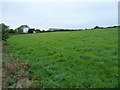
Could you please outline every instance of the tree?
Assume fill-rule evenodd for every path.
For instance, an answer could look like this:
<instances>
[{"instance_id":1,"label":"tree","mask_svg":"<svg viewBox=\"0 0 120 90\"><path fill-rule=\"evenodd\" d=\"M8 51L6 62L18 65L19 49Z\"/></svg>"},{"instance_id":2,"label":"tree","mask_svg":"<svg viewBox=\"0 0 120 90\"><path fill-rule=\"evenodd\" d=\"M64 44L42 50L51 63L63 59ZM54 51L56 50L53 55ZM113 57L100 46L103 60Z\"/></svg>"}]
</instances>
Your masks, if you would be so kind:
<instances>
[{"instance_id":1,"label":"tree","mask_svg":"<svg viewBox=\"0 0 120 90\"><path fill-rule=\"evenodd\" d=\"M9 33L15 33L15 32L12 28L11 30L10 28Z\"/></svg>"},{"instance_id":2,"label":"tree","mask_svg":"<svg viewBox=\"0 0 120 90\"><path fill-rule=\"evenodd\" d=\"M101 28L99 26L95 26L94 29L96 29Z\"/></svg>"},{"instance_id":3,"label":"tree","mask_svg":"<svg viewBox=\"0 0 120 90\"><path fill-rule=\"evenodd\" d=\"M45 30L42 30L42 32L45 32Z\"/></svg>"},{"instance_id":4,"label":"tree","mask_svg":"<svg viewBox=\"0 0 120 90\"><path fill-rule=\"evenodd\" d=\"M40 29L36 29L35 31L36 33L40 33L41 32Z\"/></svg>"},{"instance_id":5,"label":"tree","mask_svg":"<svg viewBox=\"0 0 120 90\"><path fill-rule=\"evenodd\" d=\"M30 29L29 28L28 33L34 33L32 32L36 29Z\"/></svg>"},{"instance_id":6,"label":"tree","mask_svg":"<svg viewBox=\"0 0 120 90\"><path fill-rule=\"evenodd\" d=\"M1 23L0 26L0 33L2 34L2 40L6 41L6 40L9 36L9 26L8 26L3 23ZM1 32L2 32L3 33L1 33Z\"/></svg>"}]
</instances>

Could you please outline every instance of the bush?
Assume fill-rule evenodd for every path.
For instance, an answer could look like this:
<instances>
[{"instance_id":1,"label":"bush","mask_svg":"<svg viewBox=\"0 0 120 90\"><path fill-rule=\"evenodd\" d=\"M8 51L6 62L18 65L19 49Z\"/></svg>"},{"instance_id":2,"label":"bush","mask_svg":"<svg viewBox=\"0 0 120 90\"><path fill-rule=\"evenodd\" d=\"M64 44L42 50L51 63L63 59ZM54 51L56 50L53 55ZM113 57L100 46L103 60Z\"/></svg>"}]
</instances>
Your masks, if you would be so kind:
<instances>
[{"instance_id":1,"label":"bush","mask_svg":"<svg viewBox=\"0 0 120 90\"><path fill-rule=\"evenodd\" d=\"M0 32L2 32L2 40L6 41L6 40L9 36L9 26L8 26L3 23L1 24L0 25Z\"/></svg>"},{"instance_id":2,"label":"bush","mask_svg":"<svg viewBox=\"0 0 120 90\"><path fill-rule=\"evenodd\" d=\"M40 29L36 29L35 31L36 33L40 33L41 32Z\"/></svg>"}]
</instances>

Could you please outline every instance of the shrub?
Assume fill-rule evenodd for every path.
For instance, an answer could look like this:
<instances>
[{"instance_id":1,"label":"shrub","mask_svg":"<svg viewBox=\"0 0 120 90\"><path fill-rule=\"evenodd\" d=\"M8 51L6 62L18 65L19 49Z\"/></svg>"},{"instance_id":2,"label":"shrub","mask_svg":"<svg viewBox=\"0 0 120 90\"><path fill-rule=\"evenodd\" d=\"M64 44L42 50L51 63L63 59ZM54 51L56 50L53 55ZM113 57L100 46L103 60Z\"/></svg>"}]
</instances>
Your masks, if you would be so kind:
<instances>
[{"instance_id":1,"label":"shrub","mask_svg":"<svg viewBox=\"0 0 120 90\"><path fill-rule=\"evenodd\" d=\"M9 36L9 26L8 26L3 23L1 24L0 25L0 32L2 32L2 40L6 41L6 40Z\"/></svg>"}]
</instances>

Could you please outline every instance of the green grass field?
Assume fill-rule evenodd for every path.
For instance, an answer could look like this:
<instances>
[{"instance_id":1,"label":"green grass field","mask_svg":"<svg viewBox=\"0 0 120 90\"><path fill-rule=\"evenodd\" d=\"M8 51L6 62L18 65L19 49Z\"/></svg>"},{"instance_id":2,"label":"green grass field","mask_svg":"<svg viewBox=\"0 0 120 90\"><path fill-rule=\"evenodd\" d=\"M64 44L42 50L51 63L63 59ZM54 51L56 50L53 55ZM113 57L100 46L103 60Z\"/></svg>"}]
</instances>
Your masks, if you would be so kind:
<instances>
[{"instance_id":1,"label":"green grass field","mask_svg":"<svg viewBox=\"0 0 120 90\"><path fill-rule=\"evenodd\" d=\"M32 73L28 75L31 77L36 79L32 82L37 85L38 85L39 88L45 87L46 88L67 88L71 87L76 88L74 87L83 88L114 88L118 86L118 29L116 28L110 28L106 29L99 29L91 30L79 31L57 32L53 32L34 34L28 34L16 35L12 36L8 39L9 51L10 52L12 56L20 56L19 61L20 62L28 62L31 66L30 70L28 70Z\"/></svg>"}]
</instances>

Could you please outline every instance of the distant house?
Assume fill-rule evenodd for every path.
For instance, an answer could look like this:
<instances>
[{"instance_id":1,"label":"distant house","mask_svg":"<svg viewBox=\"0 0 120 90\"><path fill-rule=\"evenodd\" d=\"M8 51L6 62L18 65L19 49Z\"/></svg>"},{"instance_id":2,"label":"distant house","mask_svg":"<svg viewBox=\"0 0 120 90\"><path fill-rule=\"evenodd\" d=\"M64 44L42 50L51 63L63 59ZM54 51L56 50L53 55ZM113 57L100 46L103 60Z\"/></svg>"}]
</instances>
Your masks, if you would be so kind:
<instances>
[{"instance_id":1,"label":"distant house","mask_svg":"<svg viewBox=\"0 0 120 90\"><path fill-rule=\"evenodd\" d=\"M30 28L30 27L26 25L22 25L18 28L22 29L23 34L24 33L28 33L28 31Z\"/></svg>"},{"instance_id":2,"label":"distant house","mask_svg":"<svg viewBox=\"0 0 120 90\"><path fill-rule=\"evenodd\" d=\"M49 31L58 31L62 29L59 28L49 28Z\"/></svg>"}]
</instances>

